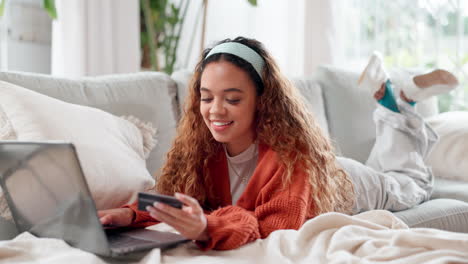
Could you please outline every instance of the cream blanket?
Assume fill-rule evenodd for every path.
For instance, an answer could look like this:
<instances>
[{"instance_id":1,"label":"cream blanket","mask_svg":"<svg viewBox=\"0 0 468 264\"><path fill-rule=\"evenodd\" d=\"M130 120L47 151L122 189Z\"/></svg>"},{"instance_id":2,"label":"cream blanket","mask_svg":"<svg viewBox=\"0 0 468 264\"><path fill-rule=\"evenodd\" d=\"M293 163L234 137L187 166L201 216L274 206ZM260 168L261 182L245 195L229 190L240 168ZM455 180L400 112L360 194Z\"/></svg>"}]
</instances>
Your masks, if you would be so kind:
<instances>
[{"instance_id":1,"label":"cream blanket","mask_svg":"<svg viewBox=\"0 0 468 264\"><path fill-rule=\"evenodd\" d=\"M256 241L238 249L229 251L214 251L202 252L192 243L185 244L174 249L162 251L155 249L147 253L138 263L257 263L371 263L380 262L403 263L468 263L468 234L454 233L433 229L419 228L409 229L404 223L389 212L376 210L367 212L354 216L348 216L336 213L325 214L308 221L300 230L282 230L274 232L266 239ZM99 258L94 255L69 246L61 240L53 239L37 238L28 233L22 233L13 240L0 242L0 263L106 263L110 261ZM157 225L149 228L160 230L166 228L162 225Z\"/></svg>"}]
</instances>

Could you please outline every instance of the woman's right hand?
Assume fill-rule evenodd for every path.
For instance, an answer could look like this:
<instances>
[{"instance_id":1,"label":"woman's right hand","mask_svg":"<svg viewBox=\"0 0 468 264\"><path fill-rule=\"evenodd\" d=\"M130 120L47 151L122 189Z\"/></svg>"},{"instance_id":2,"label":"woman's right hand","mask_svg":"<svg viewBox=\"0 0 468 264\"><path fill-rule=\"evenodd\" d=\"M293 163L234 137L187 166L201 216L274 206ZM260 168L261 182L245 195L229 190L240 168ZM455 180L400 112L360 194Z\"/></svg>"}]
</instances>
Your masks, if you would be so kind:
<instances>
[{"instance_id":1,"label":"woman's right hand","mask_svg":"<svg viewBox=\"0 0 468 264\"><path fill-rule=\"evenodd\" d=\"M122 227L127 226L131 224L135 216L135 214L133 210L129 208L114 208L116 209L99 210L98 212L98 216L102 225L106 227Z\"/></svg>"}]
</instances>

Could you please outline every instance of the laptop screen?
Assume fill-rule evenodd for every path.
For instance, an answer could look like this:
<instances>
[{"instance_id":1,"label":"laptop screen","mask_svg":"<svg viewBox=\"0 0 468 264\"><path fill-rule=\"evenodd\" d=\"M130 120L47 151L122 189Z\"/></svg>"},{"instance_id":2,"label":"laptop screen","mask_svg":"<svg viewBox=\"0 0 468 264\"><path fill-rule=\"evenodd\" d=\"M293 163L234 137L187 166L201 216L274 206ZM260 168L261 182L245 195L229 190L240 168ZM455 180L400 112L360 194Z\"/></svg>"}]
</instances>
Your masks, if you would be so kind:
<instances>
[{"instance_id":1,"label":"laptop screen","mask_svg":"<svg viewBox=\"0 0 468 264\"><path fill-rule=\"evenodd\" d=\"M73 145L60 143L35 143L2 141L0 145L0 182L17 227L20 232L27 231L37 236L63 239L72 245L100 254L106 254L109 249L105 235L96 214L95 206L90 194Z\"/></svg>"}]
</instances>

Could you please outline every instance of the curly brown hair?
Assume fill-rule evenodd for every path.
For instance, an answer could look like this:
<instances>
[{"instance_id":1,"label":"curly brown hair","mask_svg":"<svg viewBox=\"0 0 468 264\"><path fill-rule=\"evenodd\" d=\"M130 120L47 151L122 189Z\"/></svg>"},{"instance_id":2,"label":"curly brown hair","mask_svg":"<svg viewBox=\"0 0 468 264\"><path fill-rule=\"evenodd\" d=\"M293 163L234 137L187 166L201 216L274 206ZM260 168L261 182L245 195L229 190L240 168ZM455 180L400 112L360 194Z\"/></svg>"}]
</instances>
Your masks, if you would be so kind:
<instances>
[{"instance_id":1,"label":"curly brown hair","mask_svg":"<svg viewBox=\"0 0 468 264\"><path fill-rule=\"evenodd\" d=\"M200 83L204 68L211 62L224 60L232 63L247 72L256 85L258 98L256 113L256 134L259 142L268 146L277 153L279 158L285 167L284 181L285 185L289 183L295 168L299 168L310 175L309 179L315 209L318 214L331 211L350 213L354 199L354 193L353 186L345 172L337 167L332 146L328 138L324 135L311 113L308 112L296 88L283 76L274 60L261 43L256 40L238 37L232 40L227 39L217 43L236 42L246 45L256 51L265 61L261 78L250 64L242 59L232 55L223 53L213 55L205 59L211 48L204 51L189 85L189 93L185 103L184 112L177 129L177 135L170 150L167 155L167 160L157 181L156 189L159 193L170 194L181 192L196 198L203 206L212 196L212 182L207 167L209 162L222 148L222 143L216 142L206 125L200 112Z\"/></svg>"}]
</instances>

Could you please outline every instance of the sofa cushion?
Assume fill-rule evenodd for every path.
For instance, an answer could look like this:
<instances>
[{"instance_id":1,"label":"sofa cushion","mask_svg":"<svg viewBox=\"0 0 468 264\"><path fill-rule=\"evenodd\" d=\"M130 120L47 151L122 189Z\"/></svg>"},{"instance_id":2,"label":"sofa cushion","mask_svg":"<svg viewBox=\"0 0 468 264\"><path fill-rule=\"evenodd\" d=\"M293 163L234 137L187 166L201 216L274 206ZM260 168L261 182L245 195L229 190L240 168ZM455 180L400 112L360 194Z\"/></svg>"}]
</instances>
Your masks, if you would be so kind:
<instances>
[{"instance_id":1,"label":"sofa cushion","mask_svg":"<svg viewBox=\"0 0 468 264\"><path fill-rule=\"evenodd\" d=\"M433 228L455 232L461 232L468 233L468 203L461 201L449 199L434 199L421 204L411 209L394 213L398 217L406 223L410 227L418 228L416 227Z\"/></svg>"},{"instance_id":2,"label":"sofa cushion","mask_svg":"<svg viewBox=\"0 0 468 264\"><path fill-rule=\"evenodd\" d=\"M428 165L432 168L433 173L437 177L448 179L468 182L468 112L462 111L454 111L452 112L446 112L427 119L428 123L439 136L439 140L438 140L429 154L426 161Z\"/></svg>"},{"instance_id":3,"label":"sofa cushion","mask_svg":"<svg viewBox=\"0 0 468 264\"><path fill-rule=\"evenodd\" d=\"M121 206L132 201L135 192L149 190L154 186L154 180L147 170L145 164L145 147L143 143L143 136L140 129L131 122L95 108L68 103L0 80L0 113L3 117L0 126L10 130L8 140L35 141L43 141L56 140L74 143L85 176L90 190L98 209L107 209ZM5 203L0 201L1 206ZM47 162L51 160L43 159Z\"/></svg>"},{"instance_id":4,"label":"sofa cushion","mask_svg":"<svg viewBox=\"0 0 468 264\"><path fill-rule=\"evenodd\" d=\"M171 145L176 127L176 112L173 110L177 108L176 95L176 84L169 76L163 73L147 72L72 79L59 78L48 75L16 72L0 72L0 79L67 102L77 104L94 107L119 116L132 115L145 122L151 122L157 129L158 144L151 152L146 162L147 168L151 173L155 173L163 164L165 155Z\"/></svg>"},{"instance_id":5,"label":"sofa cushion","mask_svg":"<svg viewBox=\"0 0 468 264\"><path fill-rule=\"evenodd\" d=\"M179 107L178 108L178 119L179 121L180 117L184 110L184 103L188 94L188 86L193 74L194 73L188 70L178 70L180 71L176 71L171 74L171 78L176 82L177 86L177 102Z\"/></svg>"},{"instance_id":6,"label":"sofa cushion","mask_svg":"<svg viewBox=\"0 0 468 264\"><path fill-rule=\"evenodd\" d=\"M439 178L435 177L434 190L431 199L446 198L451 199L455 199L467 202L468 204L468 182L464 182Z\"/></svg>"},{"instance_id":7,"label":"sofa cushion","mask_svg":"<svg viewBox=\"0 0 468 264\"><path fill-rule=\"evenodd\" d=\"M325 107L325 112L328 122L329 133L334 143L338 153L343 156L357 160L361 162L365 162L375 141L375 126L373 120L373 112L376 106L375 100L369 91L362 91L358 89L357 83L360 73L347 71L327 66L320 66L314 77L321 86L323 91ZM416 109L423 117L431 116L437 112L437 102L435 97L426 101L417 104Z\"/></svg>"},{"instance_id":8,"label":"sofa cushion","mask_svg":"<svg viewBox=\"0 0 468 264\"><path fill-rule=\"evenodd\" d=\"M326 117L322 92L321 86L313 79L309 78L293 78L292 81L295 86L299 91L303 97L306 105L309 111L313 114L316 121L318 122L324 133L328 135L328 126Z\"/></svg>"}]
</instances>

